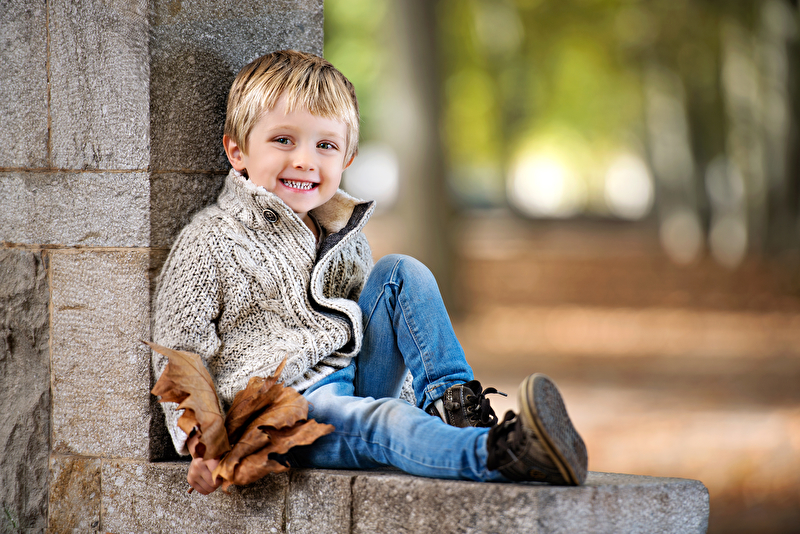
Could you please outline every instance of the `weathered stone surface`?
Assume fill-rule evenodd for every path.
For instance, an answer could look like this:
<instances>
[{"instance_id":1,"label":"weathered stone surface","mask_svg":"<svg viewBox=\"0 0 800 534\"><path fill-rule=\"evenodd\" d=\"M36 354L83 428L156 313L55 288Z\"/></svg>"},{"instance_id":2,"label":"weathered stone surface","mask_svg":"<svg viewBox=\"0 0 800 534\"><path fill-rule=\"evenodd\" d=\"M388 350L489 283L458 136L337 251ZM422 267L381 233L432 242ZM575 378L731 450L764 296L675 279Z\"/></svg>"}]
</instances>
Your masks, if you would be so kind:
<instances>
[{"instance_id":1,"label":"weathered stone surface","mask_svg":"<svg viewBox=\"0 0 800 534\"><path fill-rule=\"evenodd\" d=\"M286 533L300 533L317 532L350 534L351 517L351 484L358 472L316 470L296 470L291 472L289 492L286 504Z\"/></svg>"},{"instance_id":2,"label":"weathered stone surface","mask_svg":"<svg viewBox=\"0 0 800 534\"><path fill-rule=\"evenodd\" d=\"M463 481L449 481L419 478L399 473L358 476L353 487L353 533L387 533L391 532L436 533L450 532L471 533L494 532L537 532L537 514L541 490L546 486L532 488L524 485L487 484Z\"/></svg>"},{"instance_id":3,"label":"weathered stone surface","mask_svg":"<svg viewBox=\"0 0 800 534\"><path fill-rule=\"evenodd\" d=\"M68 0L54 0L49 3L51 106L52 163L58 168L75 169L145 169L149 161L149 66L147 2L124 0L90 0L79 2Z\"/></svg>"},{"instance_id":4,"label":"weathered stone surface","mask_svg":"<svg viewBox=\"0 0 800 534\"><path fill-rule=\"evenodd\" d=\"M188 23L236 18L241 20L256 19L267 16L281 17L280 24L289 34L296 25L299 30L316 32L311 38L318 47L315 53L321 54L323 36L321 23L323 0L272 0L268 2L257 0L243 0L237 4L237 8L233 14L227 4L213 1L176 2L172 0L156 0L153 4L152 23L157 26L182 23Z\"/></svg>"},{"instance_id":5,"label":"weathered stone surface","mask_svg":"<svg viewBox=\"0 0 800 534\"><path fill-rule=\"evenodd\" d=\"M208 496L187 493L188 485L186 478L188 462L164 463L130 462L107 460L102 463L102 530L119 534L150 532L188 533L205 532L227 532L260 533L283 532L284 503L289 484L288 474L271 475L245 488L231 487L229 496L219 490Z\"/></svg>"},{"instance_id":6,"label":"weathered stone surface","mask_svg":"<svg viewBox=\"0 0 800 534\"><path fill-rule=\"evenodd\" d=\"M562 488L558 491L549 491L546 498L540 499L539 520L540 530L544 532L648 532L675 533L706 532L708 526L709 504L708 491L701 482L692 480L603 473L590 473L586 486L578 489Z\"/></svg>"},{"instance_id":7,"label":"weathered stone surface","mask_svg":"<svg viewBox=\"0 0 800 534\"><path fill-rule=\"evenodd\" d=\"M63 173L9 172L0 174L0 240L14 243L29 244L54 244L71 246L140 247L169 247L178 233L189 221L192 215L215 200L223 183L224 175L169 173L165 174L131 173Z\"/></svg>"},{"instance_id":8,"label":"weathered stone surface","mask_svg":"<svg viewBox=\"0 0 800 534\"><path fill-rule=\"evenodd\" d=\"M146 251L135 251L81 252L68 251L53 253L51 257L52 283L52 343L53 451L63 454L134 458L148 458L150 414L150 363L149 350L140 340L150 339L149 255Z\"/></svg>"},{"instance_id":9,"label":"weathered stone surface","mask_svg":"<svg viewBox=\"0 0 800 534\"><path fill-rule=\"evenodd\" d=\"M46 62L47 32L45 3L22 0L11 0L0 3L0 26L2 30L0 37L0 70L3 74L0 86L0 116L2 120L0 131L0 167L45 167L47 163L47 79Z\"/></svg>"},{"instance_id":10,"label":"weathered stone surface","mask_svg":"<svg viewBox=\"0 0 800 534\"><path fill-rule=\"evenodd\" d=\"M16 243L37 244L56 244L72 246L113 246L124 247L147 246L150 232L150 189L148 173L54 173L10 172L0 174L0 240Z\"/></svg>"},{"instance_id":11,"label":"weathered stone surface","mask_svg":"<svg viewBox=\"0 0 800 534\"><path fill-rule=\"evenodd\" d=\"M239 69L256 57L277 49L292 48L322 54L322 0L263 2L250 0L239 3L233 12L224 4L207 1L184 3L163 0L155 3L150 41L151 57L150 107L151 117L151 169L156 170L179 170L226 171L229 167L222 145L226 101L230 85Z\"/></svg>"},{"instance_id":12,"label":"weathered stone surface","mask_svg":"<svg viewBox=\"0 0 800 534\"><path fill-rule=\"evenodd\" d=\"M156 463L104 460L102 471L102 530L116 532L257 532L474 533L493 532L516 533L601 532L706 532L708 516L708 493L699 481L601 473L590 473L586 487L562 487L537 484L493 484L419 478L397 472L298 470L285 474L270 476L250 486L232 489L231 496L218 491L207 497L186 493L187 462Z\"/></svg>"},{"instance_id":13,"label":"weathered stone surface","mask_svg":"<svg viewBox=\"0 0 800 534\"><path fill-rule=\"evenodd\" d=\"M49 337L48 310L49 293L44 254L40 252L0 248L0 408L0 451L0 502L4 512L0 519L0 531L14 531L18 529L41 529L45 527L47 514L47 480L50 425Z\"/></svg>"},{"instance_id":14,"label":"weathered stone surface","mask_svg":"<svg viewBox=\"0 0 800 534\"><path fill-rule=\"evenodd\" d=\"M425 533L460 532L465 533L492 532L518 533L619 532L706 532L708 516L708 493L703 484L697 481L599 473L590 473L586 486L576 488L529 484L490 484L422 479L402 474L359 476L353 485L353 532L376 533L404 532Z\"/></svg>"},{"instance_id":15,"label":"weathered stone surface","mask_svg":"<svg viewBox=\"0 0 800 534\"><path fill-rule=\"evenodd\" d=\"M99 459L53 455L50 460L50 502L48 528L53 532L93 531L98 529L100 522L101 489L100 485L101 463Z\"/></svg>"},{"instance_id":16,"label":"weathered stone surface","mask_svg":"<svg viewBox=\"0 0 800 534\"><path fill-rule=\"evenodd\" d=\"M215 201L223 184L225 175L166 173L166 174L152 174L150 188L150 246L155 247L170 247L176 236L196 212Z\"/></svg>"}]
</instances>

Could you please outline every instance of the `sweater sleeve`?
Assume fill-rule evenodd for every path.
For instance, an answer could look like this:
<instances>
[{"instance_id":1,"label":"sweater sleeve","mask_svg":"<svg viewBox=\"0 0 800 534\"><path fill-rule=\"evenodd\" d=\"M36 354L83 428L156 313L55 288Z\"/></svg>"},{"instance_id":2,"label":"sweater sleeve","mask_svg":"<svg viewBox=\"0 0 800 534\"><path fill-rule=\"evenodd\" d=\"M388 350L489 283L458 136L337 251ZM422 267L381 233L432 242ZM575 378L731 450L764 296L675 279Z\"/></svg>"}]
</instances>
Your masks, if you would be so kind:
<instances>
[{"instance_id":1,"label":"sweater sleeve","mask_svg":"<svg viewBox=\"0 0 800 534\"><path fill-rule=\"evenodd\" d=\"M155 343L176 350L188 351L200 355L207 369L209 360L220 350L221 343L216 330L216 321L221 311L221 300L218 268L211 253L212 248L207 241L212 237L203 227L189 226L178 237L162 269L159 281L155 305L153 339ZM161 403L166 417L166 423L176 449L181 454L185 455L189 453L186 447L187 435L177 426L177 421L182 412L175 403ZM167 358L153 351L152 360L155 377L159 378L168 362Z\"/></svg>"}]
</instances>

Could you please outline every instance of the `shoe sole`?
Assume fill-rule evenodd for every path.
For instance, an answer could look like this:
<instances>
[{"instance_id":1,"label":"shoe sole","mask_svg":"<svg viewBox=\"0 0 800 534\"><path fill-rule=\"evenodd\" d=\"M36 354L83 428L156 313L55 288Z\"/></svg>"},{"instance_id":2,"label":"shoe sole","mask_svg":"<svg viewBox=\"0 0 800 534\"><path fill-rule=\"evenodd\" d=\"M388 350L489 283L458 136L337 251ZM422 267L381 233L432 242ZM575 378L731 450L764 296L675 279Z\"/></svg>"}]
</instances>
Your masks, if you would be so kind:
<instances>
[{"instance_id":1,"label":"shoe sole","mask_svg":"<svg viewBox=\"0 0 800 534\"><path fill-rule=\"evenodd\" d=\"M520 413L524 423L535 431L545 449L567 483L571 485L580 485L585 481L587 472L587 453L585 445L569 418L561 395L555 384L545 375L539 373L528 376L520 385L518 395L520 407Z\"/></svg>"}]
</instances>

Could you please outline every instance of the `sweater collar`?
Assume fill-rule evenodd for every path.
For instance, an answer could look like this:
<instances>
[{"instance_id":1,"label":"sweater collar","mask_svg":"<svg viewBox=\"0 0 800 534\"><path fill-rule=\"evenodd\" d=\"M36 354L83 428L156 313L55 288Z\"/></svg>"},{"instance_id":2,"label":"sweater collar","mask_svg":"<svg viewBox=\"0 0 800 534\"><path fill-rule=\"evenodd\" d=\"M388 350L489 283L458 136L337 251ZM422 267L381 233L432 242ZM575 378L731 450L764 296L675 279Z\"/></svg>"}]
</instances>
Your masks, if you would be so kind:
<instances>
[{"instance_id":1,"label":"sweater collar","mask_svg":"<svg viewBox=\"0 0 800 534\"><path fill-rule=\"evenodd\" d=\"M223 189L218 198L219 206L249 228L270 231L276 231L282 224L292 228L307 228L297 214L276 195L260 186L256 186L235 169L231 169L225 180ZM356 198L339 189L329 201L309 212L325 230L329 234L334 234L347 227L354 212L362 219L357 226L361 229L374 209L374 201L365 201ZM354 210L358 205L365 205L363 209Z\"/></svg>"}]
</instances>

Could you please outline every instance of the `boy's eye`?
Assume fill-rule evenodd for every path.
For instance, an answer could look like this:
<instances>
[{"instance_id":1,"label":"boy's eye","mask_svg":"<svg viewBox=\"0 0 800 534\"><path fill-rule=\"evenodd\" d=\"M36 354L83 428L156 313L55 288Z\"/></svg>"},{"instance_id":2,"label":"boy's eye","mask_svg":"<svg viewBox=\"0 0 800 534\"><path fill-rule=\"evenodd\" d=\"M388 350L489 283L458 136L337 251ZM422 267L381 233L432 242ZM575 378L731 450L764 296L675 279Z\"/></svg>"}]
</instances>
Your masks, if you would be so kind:
<instances>
[{"instance_id":1,"label":"boy's eye","mask_svg":"<svg viewBox=\"0 0 800 534\"><path fill-rule=\"evenodd\" d=\"M335 149L336 147L332 143L328 142L320 142L317 146L318 148L327 150L330 149Z\"/></svg>"},{"instance_id":2,"label":"boy's eye","mask_svg":"<svg viewBox=\"0 0 800 534\"><path fill-rule=\"evenodd\" d=\"M286 145L290 143L290 141L288 138L284 137L279 137L275 139L275 142Z\"/></svg>"}]
</instances>

